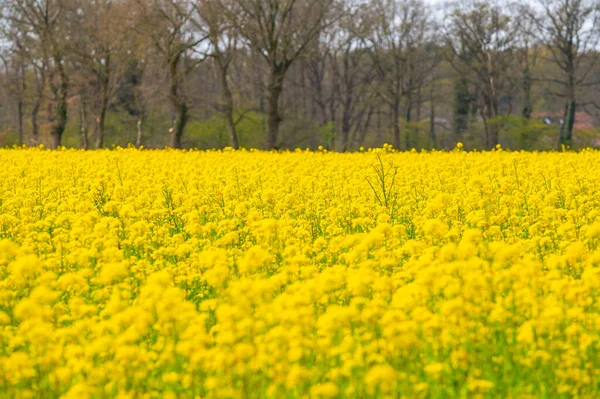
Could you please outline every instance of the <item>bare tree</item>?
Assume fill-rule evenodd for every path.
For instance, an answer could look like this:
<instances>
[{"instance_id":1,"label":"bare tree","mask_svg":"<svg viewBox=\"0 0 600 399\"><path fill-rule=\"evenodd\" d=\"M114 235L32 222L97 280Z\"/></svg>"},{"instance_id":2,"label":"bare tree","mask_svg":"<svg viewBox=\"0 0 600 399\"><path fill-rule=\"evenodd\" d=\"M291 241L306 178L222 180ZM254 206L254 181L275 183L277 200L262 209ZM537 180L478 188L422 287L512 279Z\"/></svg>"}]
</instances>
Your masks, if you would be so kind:
<instances>
[{"instance_id":1,"label":"bare tree","mask_svg":"<svg viewBox=\"0 0 600 399\"><path fill-rule=\"evenodd\" d=\"M8 92L16 100L17 116L17 122L18 144L22 145L24 141L24 111L27 86L25 67L26 64L24 52L22 50L19 38L17 38L14 52L9 52L6 56L0 53L0 58L4 65L6 81L5 85Z\"/></svg>"},{"instance_id":2,"label":"bare tree","mask_svg":"<svg viewBox=\"0 0 600 399\"><path fill-rule=\"evenodd\" d=\"M37 144L39 141L39 133L40 127L39 116L40 110L44 102L47 84L48 66L47 59L44 57L34 56L36 57L30 57L32 69L34 84L35 89L32 94L31 115L32 139L33 144Z\"/></svg>"},{"instance_id":3,"label":"bare tree","mask_svg":"<svg viewBox=\"0 0 600 399\"><path fill-rule=\"evenodd\" d=\"M284 86L285 77L291 66L306 50L309 43L316 38L319 33L329 21L335 0L232 0L236 8L229 8L227 14L231 21L239 27L240 34L247 42L264 60L268 66L266 82L267 111L268 115L266 140L265 145L268 150L277 147L279 128L282 117L280 111L280 99Z\"/></svg>"},{"instance_id":4,"label":"bare tree","mask_svg":"<svg viewBox=\"0 0 600 399\"><path fill-rule=\"evenodd\" d=\"M339 105L339 79L335 78L338 67L338 47L333 45L337 38L340 28L339 24L332 24L324 29L308 46L306 54L299 62L303 73L300 85L310 101L307 105L307 113L316 125L322 128L331 127L336 121ZM316 147L322 138L314 134L310 142L311 146Z\"/></svg>"},{"instance_id":5,"label":"bare tree","mask_svg":"<svg viewBox=\"0 0 600 399\"><path fill-rule=\"evenodd\" d=\"M133 91L133 95L134 99L133 103L137 117L136 130L136 140L135 145L138 149L142 146L144 133L144 127L147 111L147 104L146 95L149 94L144 92L144 82L146 66L146 60L143 58L137 60L136 65L138 81L134 82Z\"/></svg>"},{"instance_id":6,"label":"bare tree","mask_svg":"<svg viewBox=\"0 0 600 399\"><path fill-rule=\"evenodd\" d=\"M86 85L82 84L78 84L79 88L79 125L80 141L80 145L82 149L89 149L88 112L88 105L89 101L88 96L86 90Z\"/></svg>"},{"instance_id":7,"label":"bare tree","mask_svg":"<svg viewBox=\"0 0 600 399\"><path fill-rule=\"evenodd\" d=\"M315 125L319 126L321 135L326 132L325 138L315 134L311 137L310 144L314 149L324 138L327 146L331 145L335 139L340 103L339 53L345 36L342 32L340 19L339 23L328 25L319 34L307 47L305 54L296 66L300 68L300 80L295 82L296 86L300 89L305 115L309 115ZM304 99L308 99L308 103L304 104Z\"/></svg>"},{"instance_id":8,"label":"bare tree","mask_svg":"<svg viewBox=\"0 0 600 399\"><path fill-rule=\"evenodd\" d=\"M598 31L598 19L600 15L597 2L590 0L545 0L539 2L542 12L538 14L531 12L530 14L537 27L539 37L549 52L552 60L558 68L560 72L559 76L543 76L544 81L559 85L559 90L554 94L564 99L564 122L561 129L558 143L568 145L572 143L573 129L580 91L584 87L599 83L589 81L590 74L597 65L598 56L597 47L600 37Z\"/></svg>"},{"instance_id":9,"label":"bare tree","mask_svg":"<svg viewBox=\"0 0 600 399\"><path fill-rule=\"evenodd\" d=\"M373 92L371 85L375 77L375 72L367 49L364 42L357 33L356 19L354 13L347 12L340 22L336 39L333 44L335 58L332 64L333 73L331 79L335 81L335 89L333 93L338 99L340 106L339 131L341 136L338 145L339 151L347 151L352 143L356 132L360 127L364 120L369 118L374 101Z\"/></svg>"},{"instance_id":10,"label":"bare tree","mask_svg":"<svg viewBox=\"0 0 600 399\"><path fill-rule=\"evenodd\" d=\"M512 59L516 34L516 25L499 5L476 1L472 2L454 4L452 12L446 22L445 37L447 45L450 51L448 59L458 74L468 79L471 84L476 88L480 103L480 116L484 125L485 145L489 148L498 144L498 128L497 123L494 119L499 115L499 95L507 77L506 72Z\"/></svg>"},{"instance_id":11,"label":"bare tree","mask_svg":"<svg viewBox=\"0 0 600 399\"><path fill-rule=\"evenodd\" d=\"M230 145L235 149L239 149L239 141L236 128L243 116L236 118L233 92L230 82L230 71L235 54L238 49L239 35L237 28L226 16L226 11L233 12L236 6L227 0L200 0L196 5L200 23L198 28L205 31L210 44L207 54L212 58L219 80L221 92L220 101L217 107L224 117L229 136Z\"/></svg>"},{"instance_id":12,"label":"bare tree","mask_svg":"<svg viewBox=\"0 0 600 399\"><path fill-rule=\"evenodd\" d=\"M393 134L393 146L401 148L401 132L402 103L405 98L408 104L406 115L409 119L412 106L412 96L416 81L421 81L422 77L416 78L417 71L416 62L418 47L425 43L427 36L428 17L425 5L420 0L376 0L364 11L369 15L364 18L367 27L363 28L364 38L368 45L380 87L379 94L390 110Z\"/></svg>"},{"instance_id":13,"label":"bare tree","mask_svg":"<svg viewBox=\"0 0 600 399\"><path fill-rule=\"evenodd\" d=\"M105 130L105 123L108 106L117 84L125 56L122 46L125 32L121 29L124 12L120 3L113 0L75 0L70 3L69 12L69 27L71 31L71 39L67 48L75 65L75 70L79 76L79 84L87 86L83 91L88 93L87 101L94 113L94 123L95 148L102 148L104 144ZM84 139L86 148L88 141Z\"/></svg>"},{"instance_id":14,"label":"bare tree","mask_svg":"<svg viewBox=\"0 0 600 399\"><path fill-rule=\"evenodd\" d=\"M65 33L64 29L65 23L65 0L6 0L4 7L4 18L12 25L25 32L30 40L35 41L41 52L39 56L47 67L47 79L51 93L49 106L50 134L50 144L53 149L60 146L63 133L66 127L67 119L69 76L66 68Z\"/></svg>"},{"instance_id":15,"label":"bare tree","mask_svg":"<svg viewBox=\"0 0 600 399\"><path fill-rule=\"evenodd\" d=\"M32 135L31 140L34 144L38 144L39 134L39 112L44 101L46 85L48 64L40 43L35 36L30 34L30 26L22 24L9 17L8 24L4 24L4 37L10 45L9 50L3 60L6 66L13 65L10 74L10 91L17 100L18 127L19 137L19 143L24 143L24 114L28 104L31 108L31 119ZM7 68L7 78L9 73Z\"/></svg>"},{"instance_id":16,"label":"bare tree","mask_svg":"<svg viewBox=\"0 0 600 399\"><path fill-rule=\"evenodd\" d=\"M140 33L150 42L161 57L166 69L168 85L168 97L171 103L175 115L170 133L170 146L174 148L181 148L183 135L189 118L190 107L185 88L187 78L190 74L203 59L199 53L195 52L197 46L206 40L205 34L197 30L198 22L193 22L197 17L196 13L197 9L189 0L135 0L137 4L136 14L139 19L136 25Z\"/></svg>"},{"instance_id":17,"label":"bare tree","mask_svg":"<svg viewBox=\"0 0 600 399\"><path fill-rule=\"evenodd\" d=\"M530 16L533 12L528 5L519 5L516 9L516 22L518 25L516 40L516 58L520 71L520 77L522 96L521 116L529 120L533 111L533 99L534 69L537 65L540 53L539 41L536 40L535 33L535 25L534 21Z\"/></svg>"},{"instance_id":18,"label":"bare tree","mask_svg":"<svg viewBox=\"0 0 600 399\"><path fill-rule=\"evenodd\" d=\"M9 55L11 63L20 65L20 72L17 79L10 79L13 85L18 83L18 91L20 92L18 104L20 142L24 142L23 121L25 109L28 104L31 108L31 127L32 133L31 141L37 145L39 138L39 112L46 96L48 61L39 41L35 36L30 34L30 30L28 26L23 24L13 23L8 25L9 31L5 34L6 39L10 42L12 50Z\"/></svg>"}]
</instances>

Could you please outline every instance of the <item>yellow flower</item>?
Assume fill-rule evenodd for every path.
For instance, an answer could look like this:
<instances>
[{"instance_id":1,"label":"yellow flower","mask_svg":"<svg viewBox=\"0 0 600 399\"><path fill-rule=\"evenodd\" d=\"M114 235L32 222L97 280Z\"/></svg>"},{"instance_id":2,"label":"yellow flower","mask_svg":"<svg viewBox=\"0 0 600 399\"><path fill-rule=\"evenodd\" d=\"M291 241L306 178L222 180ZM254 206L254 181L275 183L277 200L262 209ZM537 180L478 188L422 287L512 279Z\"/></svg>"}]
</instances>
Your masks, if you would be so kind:
<instances>
[{"instance_id":1,"label":"yellow flower","mask_svg":"<svg viewBox=\"0 0 600 399\"><path fill-rule=\"evenodd\" d=\"M500 397L508 392L515 397L598 396L594 379L600 375L600 360L593 356L600 327L600 178L600 151L527 153L501 150L465 152L460 142L453 151L399 151L390 146L353 153L297 151L154 151L116 148L106 151L20 149L0 151L0 372L0 397L94 397L143 398L242 397L258 392L267 398L418 397L453 392L460 386L472 397ZM389 172L380 182L377 156ZM499 385L497 381L519 381L516 385ZM510 359L517 367L503 367Z\"/></svg>"},{"instance_id":2,"label":"yellow flower","mask_svg":"<svg viewBox=\"0 0 600 399\"><path fill-rule=\"evenodd\" d=\"M267 266L270 262L272 258L268 251L259 246L254 246L249 249L239 263L238 266L239 271L244 274L253 273Z\"/></svg>"},{"instance_id":3,"label":"yellow flower","mask_svg":"<svg viewBox=\"0 0 600 399\"><path fill-rule=\"evenodd\" d=\"M425 372L435 378L439 378L442 372L445 368L444 364L442 363L436 362L438 363L431 363L425 366L424 369Z\"/></svg>"},{"instance_id":4,"label":"yellow flower","mask_svg":"<svg viewBox=\"0 0 600 399\"><path fill-rule=\"evenodd\" d=\"M384 364L376 365L370 368L364 378L364 382L368 393L373 394L377 389L382 392L389 393L396 385L397 373L390 365Z\"/></svg>"},{"instance_id":5,"label":"yellow flower","mask_svg":"<svg viewBox=\"0 0 600 399\"><path fill-rule=\"evenodd\" d=\"M127 276L129 272L128 271L126 263L122 262L111 262L103 265L99 275L99 280L101 283L108 284L121 279Z\"/></svg>"},{"instance_id":6,"label":"yellow flower","mask_svg":"<svg viewBox=\"0 0 600 399\"><path fill-rule=\"evenodd\" d=\"M37 256L33 255L26 255L19 258L9 264L8 267L9 272L17 278L20 279L25 279L34 277L38 273L42 270L41 264Z\"/></svg>"},{"instance_id":7,"label":"yellow flower","mask_svg":"<svg viewBox=\"0 0 600 399\"><path fill-rule=\"evenodd\" d=\"M521 343L528 344L532 343L534 340L534 332L532 323L529 321L521 325L518 330L517 341Z\"/></svg>"},{"instance_id":8,"label":"yellow flower","mask_svg":"<svg viewBox=\"0 0 600 399\"><path fill-rule=\"evenodd\" d=\"M488 380L480 379L473 379L468 382L468 387L469 391L474 392L485 392L491 389L494 385L494 383Z\"/></svg>"},{"instance_id":9,"label":"yellow flower","mask_svg":"<svg viewBox=\"0 0 600 399\"><path fill-rule=\"evenodd\" d=\"M322 398L324 399L337 397L339 394L339 389L337 385L332 382L325 382L327 383L318 384L311 387L310 392L312 398Z\"/></svg>"}]
</instances>

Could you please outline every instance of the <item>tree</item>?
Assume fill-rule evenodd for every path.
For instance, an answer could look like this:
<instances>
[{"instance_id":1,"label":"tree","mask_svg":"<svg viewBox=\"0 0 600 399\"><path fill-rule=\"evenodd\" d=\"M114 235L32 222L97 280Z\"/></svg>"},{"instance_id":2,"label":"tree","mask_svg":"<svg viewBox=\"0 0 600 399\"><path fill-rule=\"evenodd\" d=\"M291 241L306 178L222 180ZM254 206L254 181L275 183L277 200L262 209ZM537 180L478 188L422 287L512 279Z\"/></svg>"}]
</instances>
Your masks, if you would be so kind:
<instances>
[{"instance_id":1,"label":"tree","mask_svg":"<svg viewBox=\"0 0 600 399\"><path fill-rule=\"evenodd\" d=\"M451 13L446 22L445 38L449 51L448 60L459 75L467 79L475 87L480 102L479 106L480 116L484 125L485 146L489 148L498 144L498 127L495 120L499 113L499 95L507 77L506 72L511 62L516 34L516 26L510 18L499 5L477 1L472 3L461 3L455 4Z\"/></svg>"},{"instance_id":2,"label":"tree","mask_svg":"<svg viewBox=\"0 0 600 399\"><path fill-rule=\"evenodd\" d=\"M241 36L263 59L267 65L266 91L267 103L267 130L265 146L268 150L277 147L280 123L282 119L279 101L284 88L284 80L292 64L304 54L310 42L314 40L326 25L331 21L334 4L334 0L232 0L231 4L236 6L226 8L229 20L238 27Z\"/></svg>"},{"instance_id":3,"label":"tree","mask_svg":"<svg viewBox=\"0 0 600 399\"><path fill-rule=\"evenodd\" d=\"M338 105L338 94L339 92L338 81L332 77L332 70L337 67L335 49L330 46L337 32L337 27L332 25L323 30L315 40L310 44L305 57L301 61L301 67L305 70L300 85L304 91L308 93L310 111L308 112L314 123L322 128L330 126L335 122ZM314 136L312 144L315 148L320 137Z\"/></svg>"},{"instance_id":4,"label":"tree","mask_svg":"<svg viewBox=\"0 0 600 399\"><path fill-rule=\"evenodd\" d=\"M205 30L210 46L206 54L213 60L219 80L221 93L218 108L224 117L229 135L230 146L235 149L239 149L239 141L236 129L238 124L243 116L236 119L234 114L235 110L234 99L229 77L230 70L237 50L238 50L239 34L236 27L225 16L226 11L232 12L235 6L230 2L225 4L218 0L203 0L196 3L197 11L201 24L198 28Z\"/></svg>"},{"instance_id":5,"label":"tree","mask_svg":"<svg viewBox=\"0 0 600 399\"><path fill-rule=\"evenodd\" d=\"M454 124L454 132L456 141L460 141L462 135L468 128L471 111L472 98L471 96L468 79L464 75L460 75L455 78L453 85L454 97L454 108L453 112Z\"/></svg>"},{"instance_id":6,"label":"tree","mask_svg":"<svg viewBox=\"0 0 600 399\"><path fill-rule=\"evenodd\" d=\"M517 9L516 23L518 24L516 57L520 71L520 77L522 96L521 116L526 119L529 120L533 111L533 97L534 69L538 62L540 51L540 47L535 37L535 24L531 17L532 11L528 5L520 5Z\"/></svg>"},{"instance_id":7,"label":"tree","mask_svg":"<svg viewBox=\"0 0 600 399\"><path fill-rule=\"evenodd\" d=\"M8 80L6 86L7 92L17 100L17 118L18 144L22 145L24 141L24 113L25 99L27 87L25 68L25 55L21 48L20 42L17 38L16 48L14 53L10 53L6 56L0 54L5 70L5 76Z\"/></svg>"},{"instance_id":8,"label":"tree","mask_svg":"<svg viewBox=\"0 0 600 399\"><path fill-rule=\"evenodd\" d=\"M70 54L77 73L80 90L86 96L80 96L82 101L82 116L85 115L85 102L84 97L92 108L94 115L95 148L102 148L104 144L106 116L109 102L112 97L122 70L122 66L126 60L126 55L122 48L124 41L124 33L119 27L123 24L122 17L124 13L120 3L113 0L75 0L70 3L69 12L69 26L71 39L67 48ZM83 135L83 145L87 148L87 136Z\"/></svg>"},{"instance_id":9,"label":"tree","mask_svg":"<svg viewBox=\"0 0 600 399\"><path fill-rule=\"evenodd\" d=\"M337 97L337 102L340 106L340 121L339 125L340 139L338 145L338 151L347 151L352 143L354 134L365 120L369 120L375 104L374 94L371 86L375 76L374 69L369 56L369 51L358 33L359 28L357 21L358 17L355 12L349 9L340 20L333 45L334 53L334 59L332 63L332 74L331 79L335 81L333 95Z\"/></svg>"},{"instance_id":10,"label":"tree","mask_svg":"<svg viewBox=\"0 0 600 399\"><path fill-rule=\"evenodd\" d=\"M198 46L206 40L206 34L197 30L199 24L196 13L197 9L189 0L135 0L137 4L136 14L138 18L136 26L139 31L152 45L161 58L166 70L168 91L168 97L170 101L175 115L170 133L171 137L170 144L171 148L181 148L183 135L189 118L190 105L186 91L186 81L190 74L203 59L198 53L193 54Z\"/></svg>"},{"instance_id":11,"label":"tree","mask_svg":"<svg viewBox=\"0 0 600 399\"><path fill-rule=\"evenodd\" d=\"M31 142L36 145L39 140L39 114L46 95L48 71L48 60L41 46L42 44L36 36L31 34L30 25L21 23L12 17L10 12L14 12L9 3L5 5L7 12L5 16L7 24L3 24L4 32L4 37L9 45L8 52L3 59L6 66L13 65L11 72L7 72L11 86L9 90L17 100L17 106L19 141L22 145L24 141L24 115L26 106L30 105L31 134Z\"/></svg>"},{"instance_id":12,"label":"tree","mask_svg":"<svg viewBox=\"0 0 600 399\"><path fill-rule=\"evenodd\" d=\"M48 68L48 60L44 57L31 56L29 57L32 70L34 85L34 90L32 94L31 116L32 136L32 140L33 144L38 144L39 140L39 116L40 110L44 102L46 95Z\"/></svg>"},{"instance_id":13,"label":"tree","mask_svg":"<svg viewBox=\"0 0 600 399\"><path fill-rule=\"evenodd\" d=\"M348 4L336 22L327 26L309 46L305 57L300 62L300 81L296 83L302 90L298 97L307 97L312 100L308 106L311 116L324 132L328 132L327 145L342 151L347 151L354 141L359 130L363 128L375 103L371 97L373 93L370 86L374 76L372 65L364 42L358 32L360 25L360 15L352 4Z\"/></svg>"},{"instance_id":14,"label":"tree","mask_svg":"<svg viewBox=\"0 0 600 399\"><path fill-rule=\"evenodd\" d=\"M550 58L558 68L559 72L558 76L543 76L544 81L558 85L559 90L553 94L564 99L564 117L559 138L559 145L571 145L573 136L573 129L581 88L598 83L587 80L597 64L598 56L597 47L599 38L598 29L599 10L597 2L589 0L546 0L538 2L542 11L538 14L530 11L530 16L535 23L540 40L544 43L546 50L550 53Z\"/></svg>"},{"instance_id":15,"label":"tree","mask_svg":"<svg viewBox=\"0 0 600 399\"><path fill-rule=\"evenodd\" d=\"M65 37L68 37L64 29L66 13L65 0L5 0L3 15L10 25L24 33L35 45L40 51L39 58L43 59L42 63L47 67L47 79L50 90L49 116L50 124L50 148L57 148L60 144L67 122L69 76L66 65Z\"/></svg>"},{"instance_id":16,"label":"tree","mask_svg":"<svg viewBox=\"0 0 600 399\"><path fill-rule=\"evenodd\" d=\"M393 134L393 146L401 148L401 135L402 101L407 100L407 107L404 116L410 119L413 103L413 94L418 84L422 86L424 76L423 72L429 72L429 68L417 69L421 53L418 48L424 45L427 40L429 22L427 15L427 9L421 1L415 0L400 1L396 0L375 0L370 7L365 9L367 15L364 19L367 26L363 28L364 38L368 45L380 87L379 94L390 110ZM405 142L405 149L409 143Z\"/></svg>"}]
</instances>

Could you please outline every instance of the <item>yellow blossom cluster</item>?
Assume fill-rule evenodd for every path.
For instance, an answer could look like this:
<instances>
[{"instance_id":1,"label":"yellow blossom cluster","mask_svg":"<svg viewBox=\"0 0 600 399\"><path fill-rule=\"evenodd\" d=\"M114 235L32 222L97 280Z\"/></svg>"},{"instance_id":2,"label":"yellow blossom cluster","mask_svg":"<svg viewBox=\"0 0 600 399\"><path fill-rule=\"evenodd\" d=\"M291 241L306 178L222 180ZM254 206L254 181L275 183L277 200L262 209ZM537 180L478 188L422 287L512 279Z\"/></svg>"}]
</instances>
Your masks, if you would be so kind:
<instances>
[{"instance_id":1,"label":"yellow blossom cluster","mask_svg":"<svg viewBox=\"0 0 600 399\"><path fill-rule=\"evenodd\" d=\"M94 151L0 150L0 398L316 398L594 398L600 396L600 151L540 153L510 152L499 148L489 152L397 152L388 147L356 153L228 151L140 151L133 149Z\"/></svg>"}]
</instances>

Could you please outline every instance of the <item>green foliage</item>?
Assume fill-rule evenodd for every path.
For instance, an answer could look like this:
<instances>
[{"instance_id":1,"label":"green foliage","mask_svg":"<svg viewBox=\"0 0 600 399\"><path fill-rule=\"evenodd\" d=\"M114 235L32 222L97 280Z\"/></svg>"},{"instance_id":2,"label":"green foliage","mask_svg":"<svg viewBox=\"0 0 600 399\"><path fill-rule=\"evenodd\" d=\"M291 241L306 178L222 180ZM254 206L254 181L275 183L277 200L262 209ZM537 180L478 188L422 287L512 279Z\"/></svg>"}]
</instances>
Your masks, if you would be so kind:
<instances>
[{"instance_id":1,"label":"green foliage","mask_svg":"<svg viewBox=\"0 0 600 399\"><path fill-rule=\"evenodd\" d=\"M533 119L527 119L519 116L509 115L504 115L495 118L489 121L490 126L495 124L499 131L499 136L500 144L505 148L529 150L549 150L553 148L558 133L555 125L548 125L541 121Z\"/></svg>"},{"instance_id":2,"label":"green foliage","mask_svg":"<svg viewBox=\"0 0 600 399\"><path fill-rule=\"evenodd\" d=\"M573 141L572 145L576 148L584 148L589 147L596 148L600 147L600 129L595 128L591 129L579 129L574 131L573 136Z\"/></svg>"},{"instance_id":3,"label":"green foliage","mask_svg":"<svg viewBox=\"0 0 600 399\"><path fill-rule=\"evenodd\" d=\"M401 135L404 140L404 147L406 150L426 148L429 149L435 147L435 143L431 143L429 128L429 120L422 120L420 121L401 122Z\"/></svg>"},{"instance_id":4,"label":"green foliage","mask_svg":"<svg viewBox=\"0 0 600 399\"><path fill-rule=\"evenodd\" d=\"M320 127L319 132L320 130L320 142L329 148L331 143L334 141L338 134L335 125L335 121L331 121L326 124Z\"/></svg>"},{"instance_id":5,"label":"green foliage","mask_svg":"<svg viewBox=\"0 0 600 399\"><path fill-rule=\"evenodd\" d=\"M14 145L18 144L18 132L5 123L0 123L0 146L10 147Z\"/></svg>"},{"instance_id":6,"label":"green foliage","mask_svg":"<svg viewBox=\"0 0 600 399\"><path fill-rule=\"evenodd\" d=\"M222 148L230 145L228 132L225 120L219 114L215 114L211 118L201 121L191 121L186 128L184 139L186 146L196 147L201 149L218 148ZM242 116L240 111L235 115L236 120L241 117L236 127L240 146L246 148L260 148L263 142L264 122L264 115L254 112L249 112Z\"/></svg>"},{"instance_id":7,"label":"green foliage","mask_svg":"<svg viewBox=\"0 0 600 399\"><path fill-rule=\"evenodd\" d=\"M488 121L489 127L496 127L499 132L499 141L502 147L509 149L538 150L551 150L557 148L560 127L556 124L548 125L538 119L528 119L515 115L503 115ZM457 141L461 141L467 150L484 148L483 137L484 126L481 121L471 122L458 138L451 137L442 129L438 132L438 143L431 143L429 121L425 119L419 121L401 121L401 148L406 150L439 148L444 145L452 147ZM339 133L333 121L324 125L315 125L310 119L289 117L280 126L280 144L282 148L315 148L320 145L332 150L336 150ZM230 146L229 135L225 121L218 112L207 119L203 119L198 115L193 115L186 128L183 140L184 147L201 149L222 148ZM137 128L137 118L121 109L111 108L107 114L105 125L105 147L110 148L116 146L126 147L136 142ZM241 147L248 148L262 148L264 143L265 115L258 112L249 112L242 114L240 110L236 114L238 139ZM168 142L168 132L171 127L168 110L164 110L160 113L154 113L144 122L142 145L147 148L163 148ZM574 133L571 148L600 147L600 129L576 129ZM71 117L63 135L62 144L66 147L77 148L81 147L80 122L78 117ZM379 136L372 125L362 145L366 147L377 147L392 140L392 131L385 126ZM0 147L17 145L18 135L16 131L5 124L0 126ZM88 141L90 150L95 146L94 121L90 113L88 123ZM25 130L26 143L30 143L30 125L26 119ZM40 137L42 143L47 143L47 130L42 126Z\"/></svg>"}]
</instances>

